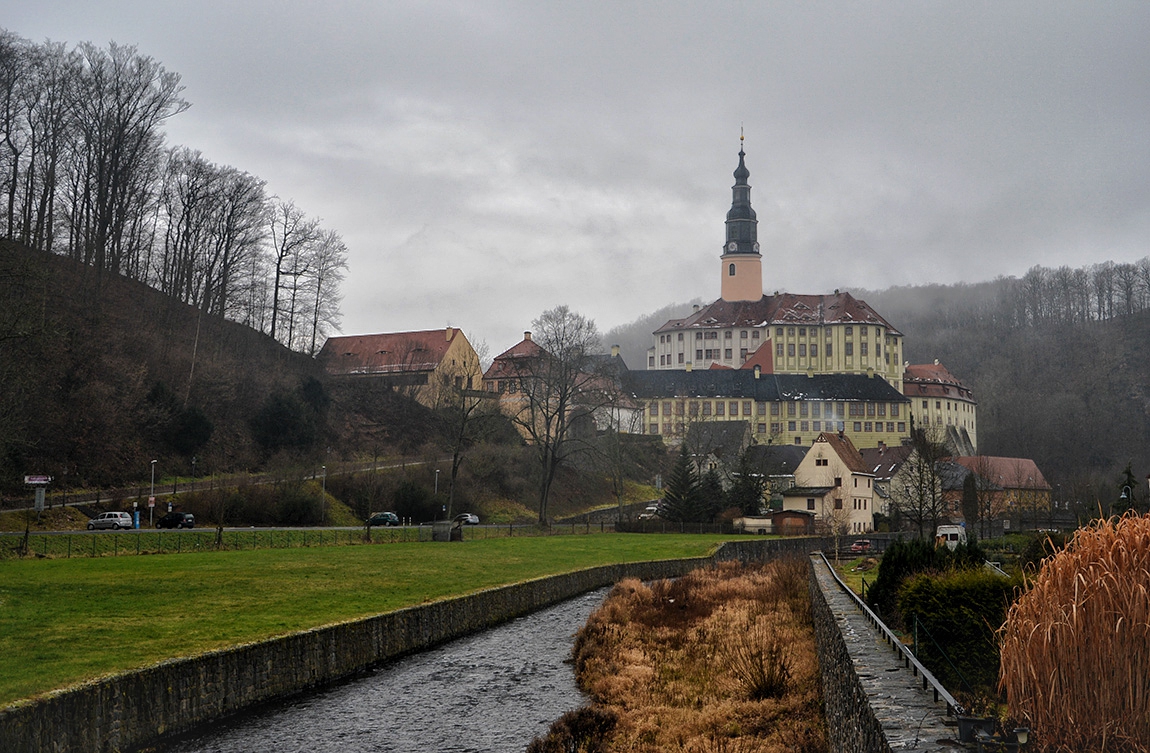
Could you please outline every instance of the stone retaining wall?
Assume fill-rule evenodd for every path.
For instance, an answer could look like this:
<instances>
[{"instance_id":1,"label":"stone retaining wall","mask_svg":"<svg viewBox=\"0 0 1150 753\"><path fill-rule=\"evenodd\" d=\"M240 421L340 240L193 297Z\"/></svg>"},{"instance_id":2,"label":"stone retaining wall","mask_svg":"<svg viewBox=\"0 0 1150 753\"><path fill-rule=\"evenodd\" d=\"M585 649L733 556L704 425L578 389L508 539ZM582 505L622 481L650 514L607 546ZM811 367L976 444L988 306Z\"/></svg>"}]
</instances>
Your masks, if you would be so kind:
<instances>
[{"instance_id":1,"label":"stone retaining wall","mask_svg":"<svg viewBox=\"0 0 1150 753\"><path fill-rule=\"evenodd\" d=\"M804 555L826 543L817 539L729 541L712 557L603 566L488 590L461 597L181 659L101 679L0 709L0 749L3 753L92 751L121 752L254 706L339 680L377 663L439 644L633 576L646 580L680 576L693 569L723 560L760 561L791 553Z\"/></svg>"},{"instance_id":2,"label":"stone retaining wall","mask_svg":"<svg viewBox=\"0 0 1150 753\"><path fill-rule=\"evenodd\" d=\"M813 557L809 586L816 643L822 680L830 753L889 753L893 751L956 753L965 749L957 741L956 721L948 716L945 703L934 700L933 693L922 689L920 677L913 674L873 628L853 601L842 592L820 557Z\"/></svg>"}]
</instances>

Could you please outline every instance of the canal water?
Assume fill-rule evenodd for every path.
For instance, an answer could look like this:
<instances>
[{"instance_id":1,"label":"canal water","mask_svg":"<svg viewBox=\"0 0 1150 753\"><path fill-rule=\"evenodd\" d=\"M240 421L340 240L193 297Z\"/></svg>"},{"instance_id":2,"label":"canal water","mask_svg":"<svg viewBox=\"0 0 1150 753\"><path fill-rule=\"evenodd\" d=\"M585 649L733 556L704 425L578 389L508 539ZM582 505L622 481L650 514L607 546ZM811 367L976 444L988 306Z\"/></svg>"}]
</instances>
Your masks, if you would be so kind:
<instances>
[{"instance_id":1,"label":"canal water","mask_svg":"<svg viewBox=\"0 0 1150 753\"><path fill-rule=\"evenodd\" d=\"M602 589L448 644L380 666L369 674L223 722L155 748L166 753L246 753L260 751L330 753L442 751L465 753L522 753L533 738L545 732L553 720L586 702L575 683L569 660L575 633L609 592Z\"/></svg>"}]
</instances>

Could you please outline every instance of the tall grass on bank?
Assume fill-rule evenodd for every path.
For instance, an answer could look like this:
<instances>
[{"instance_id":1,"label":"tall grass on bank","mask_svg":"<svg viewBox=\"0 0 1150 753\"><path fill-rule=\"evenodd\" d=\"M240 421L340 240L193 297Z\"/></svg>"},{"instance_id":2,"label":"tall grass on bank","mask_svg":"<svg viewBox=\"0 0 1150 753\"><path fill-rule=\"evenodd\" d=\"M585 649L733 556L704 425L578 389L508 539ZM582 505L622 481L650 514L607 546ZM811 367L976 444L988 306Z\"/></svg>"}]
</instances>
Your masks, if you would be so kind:
<instances>
[{"instance_id":1,"label":"tall grass on bank","mask_svg":"<svg viewBox=\"0 0 1150 753\"><path fill-rule=\"evenodd\" d=\"M646 584L633 578L620 582L578 635L574 652L578 682L600 710L615 716L615 723L593 747L584 740L585 749L634 752L683 751L714 753L721 751L814 753L826 750L816 657L807 596L807 561L796 559L747 568L731 563L694 572L680 579Z\"/></svg>"},{"instance_id":2,"label":"tall grass on bank","mask_svg":"<svg viewBox=\"0 0 1150 753\"><path fill-rule=\"evenodd\" d=\"M1103 521L1078 532L1067 548L1046 559L1029 592L1022 595L1010 610L1001 633L1000 689L1005 693L1011 716L1029 722L1037 738L1034 749L1041 752L1110 753L1144 753L1150 750L1150 517L1125 517L1116 521Z\"/></svg>"}]
</instances>

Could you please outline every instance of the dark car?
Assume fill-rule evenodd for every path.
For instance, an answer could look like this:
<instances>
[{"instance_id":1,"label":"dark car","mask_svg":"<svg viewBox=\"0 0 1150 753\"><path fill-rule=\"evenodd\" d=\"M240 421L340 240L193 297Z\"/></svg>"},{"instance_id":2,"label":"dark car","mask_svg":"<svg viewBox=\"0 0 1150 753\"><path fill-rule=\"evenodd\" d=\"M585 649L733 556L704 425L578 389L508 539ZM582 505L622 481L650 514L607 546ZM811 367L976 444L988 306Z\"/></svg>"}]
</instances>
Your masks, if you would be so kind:
<instances>
[{"instance_id":1,"label":"dark car","mask_svg":"<svg viewBox=\"0 0 1150 753\"><path fill-rule=\"evenodd\" d=\"M367 527L376 526L397 526L401 524L398 517L394 512L378 512L372 514L366 522Z\"/></svg>"},{"instance_id":2,"label":"dark car","mask_svg":"<svg viewBox=\"0 0 1150 753\"><path fill-rule=\"evenodd\" d=\"M180 512L169 512L158 519L155 525L157 529L164 528L174 529L175 528L194 528L195 524L195 520L193 514Z\"/></svg>"}]
</instances>

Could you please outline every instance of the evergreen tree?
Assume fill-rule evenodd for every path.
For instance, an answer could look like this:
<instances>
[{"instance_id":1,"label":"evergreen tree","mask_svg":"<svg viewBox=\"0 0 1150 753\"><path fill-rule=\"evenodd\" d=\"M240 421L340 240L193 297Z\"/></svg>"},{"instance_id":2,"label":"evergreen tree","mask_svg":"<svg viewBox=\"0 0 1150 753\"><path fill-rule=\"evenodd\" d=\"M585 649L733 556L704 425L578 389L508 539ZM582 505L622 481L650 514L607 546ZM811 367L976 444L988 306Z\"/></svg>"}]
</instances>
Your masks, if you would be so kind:
<instances>
[{"instance_id":1,"label":"evergreen tree","mask_svg":"<svg viewBox=\"0 0 1150 753\"><path fill-rule=\"evenodd\" d=\"M703 475L699 485L697 512L693 519L699 522L709 523L714 521L725 505L725 496L718 470L711 468Z\"/></svg>"},{"instance_id":2,"label":"evergreen tree","mask_svg":"<svg viewBox=\"0 0 1150 753\"><path fill-rule=\"evenodd\" d=\"M757 515L763 504L763 499L766 488L765 477L755 471L751 462L749 448L744 450L740 457L738 471L734 482L727 495L728 501L731 506L738 507L744 515Z\"/></svg>"},{"instance_id":3,"label":"evergreen tree","mask_svg":"<svg viewBox=\"0 0 1150 753\"><path fill-rule=\"evenodd\" d=\"M661 515L668 520L678 522L692 520L698 505L700 490L699 480L692 460L684 444L680 449L679 456L669 476L664 493L664 503Z\"/></svg>"},{"instance_id":4,"label":"evergreen tree","mask_svg":"<svg viewBox=\"0 0 1150 753\"><path fill-rule=\"evenodd\" d=\"M966 524L968 540L974 540L979 520L979 499L976 475L969 471L964 479L961 504L962 513Z\"/></svg>"}]
</instances>

